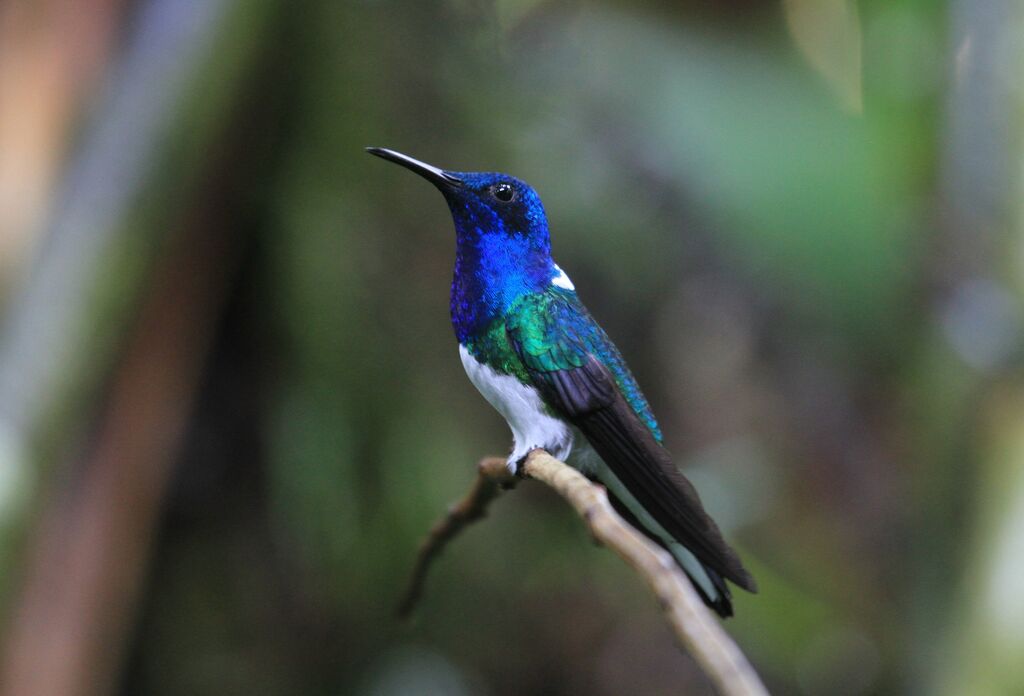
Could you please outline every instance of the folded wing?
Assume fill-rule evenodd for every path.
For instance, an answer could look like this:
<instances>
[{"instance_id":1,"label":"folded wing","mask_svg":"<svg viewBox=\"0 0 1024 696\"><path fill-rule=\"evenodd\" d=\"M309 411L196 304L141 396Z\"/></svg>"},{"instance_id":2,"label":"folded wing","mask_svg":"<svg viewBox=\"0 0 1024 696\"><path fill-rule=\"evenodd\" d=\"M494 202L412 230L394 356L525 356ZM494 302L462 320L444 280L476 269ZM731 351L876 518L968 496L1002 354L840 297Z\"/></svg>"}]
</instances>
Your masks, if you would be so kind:
<instances>
[{"instance_id":1,"label":"folded wing","mask_svg":"<svg viewBox=\"0 0 1024 696\"><path fill-rule=\"evenodd\" d=\"M677 469L657 436L656 427L636 384L625 369L617 350L572 292L553 289L549 292L527 297L506 328L509 339L526 368L528 376L548 404L578 428L613 473L645 509L674 539L685 546L705 565L746 590L756 591L754 580L724 540L716 524L705 511L694 487ZM646 417L638 415L637 404L641 404Z\"/></svg>"}]
</instances>

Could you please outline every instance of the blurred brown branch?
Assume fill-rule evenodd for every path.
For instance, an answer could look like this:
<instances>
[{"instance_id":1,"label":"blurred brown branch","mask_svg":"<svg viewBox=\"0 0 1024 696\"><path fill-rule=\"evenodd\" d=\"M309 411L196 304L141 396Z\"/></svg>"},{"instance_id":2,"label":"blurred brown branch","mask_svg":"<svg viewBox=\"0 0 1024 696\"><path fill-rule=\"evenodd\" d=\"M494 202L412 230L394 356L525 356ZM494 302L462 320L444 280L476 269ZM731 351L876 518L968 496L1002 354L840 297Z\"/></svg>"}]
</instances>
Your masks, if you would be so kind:
<instances>
[{"instance_id":1,"label":"blurred brown branch","mask_svg":"<svg viewBox=\"0 0 1024 696\"><path fill-rule=\"evenodd\" d=\"M551 487L569 503L586 523L595 540L613 550L644 579L660 603L675 634L682 646L697 662L719 692L724 695L767 695L767 691L747 659L705 606L684 574L667 552L622 520L609 503L605 489L593 483L569 466L537 448L528 455L523 466L526 475ZM501 458L485 458L478 466L478 477L469 491L431 530L420 549L409 586L400 608L401 616L407 616L411 612L420 596L429 566L446 544L468 525L485 516L488 504L513 480Z\"/></svg>"},{"instance_id":2,"label":"blurred brown branch","mask_svg":"<svg viewBox=\"0 0 1024 696\"><path fill-rule=\"evenodd\" d=\"M109 692L117 681L156 535L159 516L192 405L200 385L201 374L232 275L234 242L225 225L216 224L213 210L199 209L182 223L184 229L165 254L114 373L93 436L66 478L74 483L55 489L29 540L20 591L14 603L0 654L0 696L93 696Z\"/></svg>"},{"instance_id":3,"label":"blurred brown branch","mask_svg":"<svg viewBox=\"0 0 1024 696\"><path fill-rule=\"evenodd\" d=\"M399 608L399 616L405 618L410 615L421 597L427 573L431 564L451 539L470 524L485 517L488 504L499 495L501 489L515 484L515 479L507 469L505 459L489 457L482 459L478 465L478 475L471 488L461 500L450 507L446 515L435 523L420 547L408 587Z\"/></svg>"}]
</instances>

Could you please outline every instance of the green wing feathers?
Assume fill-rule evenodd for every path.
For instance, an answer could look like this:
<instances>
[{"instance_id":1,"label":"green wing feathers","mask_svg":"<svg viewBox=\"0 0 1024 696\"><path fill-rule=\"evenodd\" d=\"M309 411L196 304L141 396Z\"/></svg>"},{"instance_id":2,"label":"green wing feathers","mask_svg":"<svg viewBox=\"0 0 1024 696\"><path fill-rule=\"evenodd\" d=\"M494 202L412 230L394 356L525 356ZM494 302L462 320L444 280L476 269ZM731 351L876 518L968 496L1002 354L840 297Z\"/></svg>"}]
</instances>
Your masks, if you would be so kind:
<instances>
[{"instance_id":1,"label":"green wing feathers","mask_svg":"<svg viewBox=\"0 0 1024 696\"><path fill-rule=\"evenodd\" d=\"M643 394L616 347L579 300L575 292L554 286L546 292L526 295L513 307L505 321L506 330L517 348L520 358L528 371L546 373L582 367L592 355L611 372L623 396L657 441L661 442L662 436L656 420Z\"/></svg>"}]
</instances>

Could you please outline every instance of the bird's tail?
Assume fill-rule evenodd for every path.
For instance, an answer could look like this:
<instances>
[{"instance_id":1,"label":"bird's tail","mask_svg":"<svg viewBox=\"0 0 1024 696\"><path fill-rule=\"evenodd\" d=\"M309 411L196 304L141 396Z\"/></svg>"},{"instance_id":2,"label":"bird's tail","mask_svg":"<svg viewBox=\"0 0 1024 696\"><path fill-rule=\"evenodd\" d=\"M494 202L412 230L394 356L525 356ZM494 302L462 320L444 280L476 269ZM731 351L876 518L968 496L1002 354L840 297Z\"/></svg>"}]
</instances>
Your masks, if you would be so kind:
<instances>
[{"instance_id":1,"label":"bird's tail","mask_svg":"<svg viewBox=\"0 0 1024 696\"><path fill-rule=\"evenodd\" d=\"M610 502L618 514L631 525L641 531L653 541L668 551L686 574L706 605L724 619L733 616L732 596L726 582L720 574L699 560L684 546L672 538L642 507L617 478L605 468L595 476L608 490Z\"/></svg>"}]
</instances>

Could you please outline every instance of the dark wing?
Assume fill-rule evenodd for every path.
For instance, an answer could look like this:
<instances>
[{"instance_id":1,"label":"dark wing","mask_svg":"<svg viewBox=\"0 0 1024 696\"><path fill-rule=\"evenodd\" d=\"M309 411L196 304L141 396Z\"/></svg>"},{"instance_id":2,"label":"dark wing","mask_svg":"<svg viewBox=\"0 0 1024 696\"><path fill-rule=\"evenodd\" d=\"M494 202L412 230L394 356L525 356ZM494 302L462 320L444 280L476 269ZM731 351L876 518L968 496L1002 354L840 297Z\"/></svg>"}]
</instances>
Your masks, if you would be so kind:
<instances>
[{"instance_id":1,"label":"dark wing","mask_svg":"<svg viewBox=\"0 0 1024 696\"><path fill-rule=\"evenodd\" d=\"M597 453L641 505L665 530L686 547L704 564L744 589L756 591L755 583L704 508L694 487L676 468L669 454L655 437L651 425L640 418L621 388L620 380L598 356L612 354L621 361L613 345L575 296L557 290L528 297L507 326L509 339L524 365L529 378L548 404L579 429ZM637 390L630 375L630 391Z\"/></svg>"}]
</instances>

